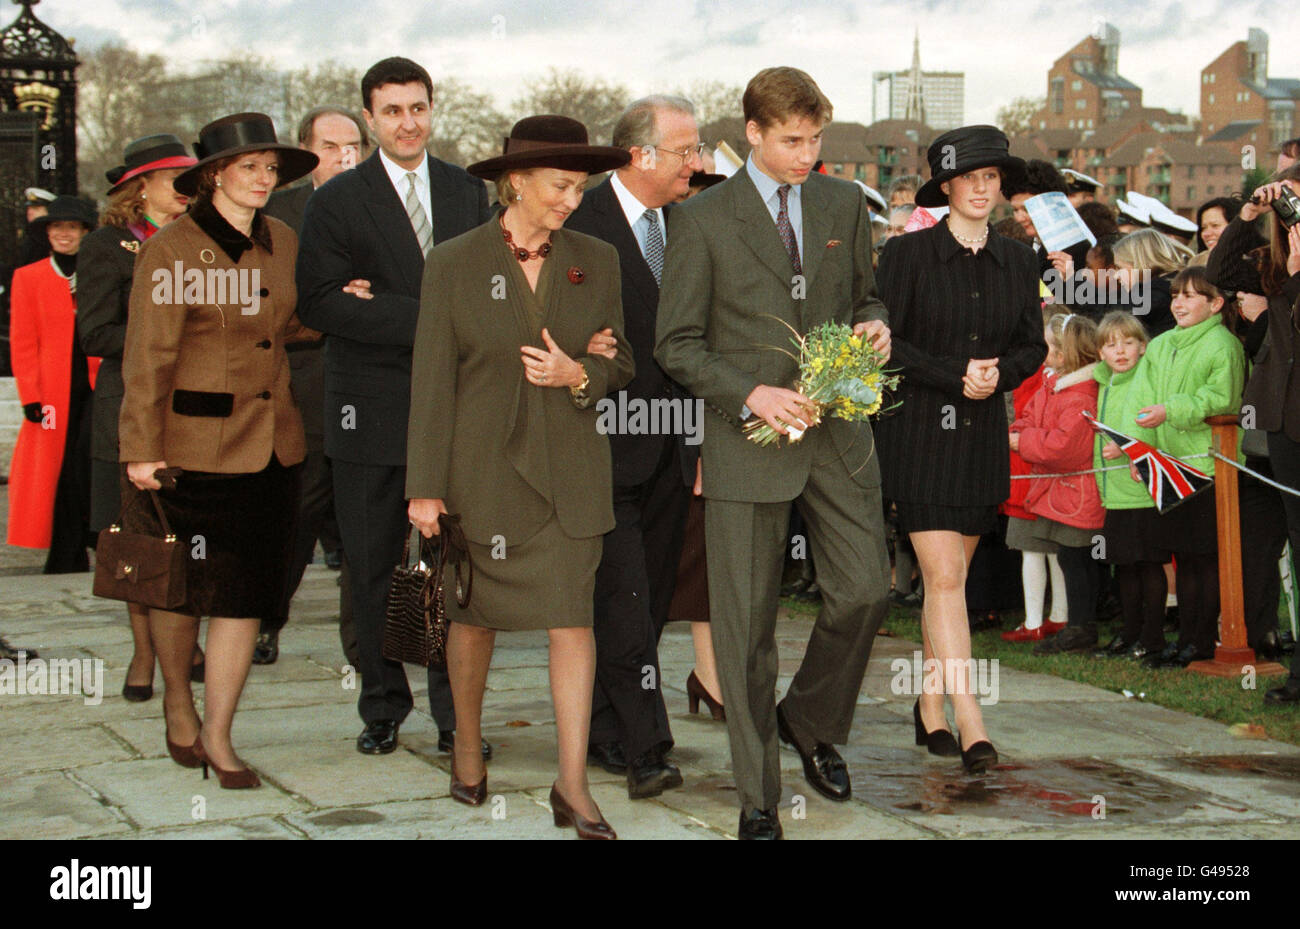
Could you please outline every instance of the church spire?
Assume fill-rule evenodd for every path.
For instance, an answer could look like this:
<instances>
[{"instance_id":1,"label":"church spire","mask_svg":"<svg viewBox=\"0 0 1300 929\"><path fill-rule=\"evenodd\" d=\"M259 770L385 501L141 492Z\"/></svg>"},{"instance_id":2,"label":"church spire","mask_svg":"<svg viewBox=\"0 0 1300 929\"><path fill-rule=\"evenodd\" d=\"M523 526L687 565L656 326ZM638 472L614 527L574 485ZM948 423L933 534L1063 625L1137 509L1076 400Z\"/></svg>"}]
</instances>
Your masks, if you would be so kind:
<instances>
[{"instance_id":1,"label":"church spire","mask_svg":"<svg viewBox=\"0 0 1300 929\"><path fill-rule=\"evenodd\" d=\"M906 102L904 110L904 119L925 123L926 119L923 90L923 83L919 49L919 27L914 33L914 41L912 63L908 79L908 89Z\"/></svg>"}]
</instances>

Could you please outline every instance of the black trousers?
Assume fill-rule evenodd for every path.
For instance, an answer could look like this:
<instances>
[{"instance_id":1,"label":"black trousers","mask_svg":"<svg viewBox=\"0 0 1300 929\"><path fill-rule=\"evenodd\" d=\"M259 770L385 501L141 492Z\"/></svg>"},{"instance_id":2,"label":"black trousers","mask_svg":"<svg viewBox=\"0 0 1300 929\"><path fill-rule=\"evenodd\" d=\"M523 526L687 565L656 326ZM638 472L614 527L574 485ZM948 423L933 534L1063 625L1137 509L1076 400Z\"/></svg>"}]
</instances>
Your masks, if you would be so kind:
<instances>
[{"instance_id":1,"label":"black trousers","mask_svg":"<svg viewBox=\"0 0 1300 929\"><path fill-rule=\"evenodd\" d=\"M409 527L405 494L405 467L361 464L336 460L332 463L337 519L350 573L353 625L356 636L362 687L357 709L366 723L384 719L403 721L413 707L413 700L403 665L382 658L386 597L392 572L401 559L404 540ZM428 669L430 711L440 731L456 728L450 685L445 671Z\"/></svg>"},{"instance_id":2,"label":"black trousers","mask_svg":"<svg viewBox=\"0 0 1300 929\"><path fill-rule=\"evenodd\" d=\"M88 549L94 545L89 532L90 502L90 450L92 395L90 391L74 392L70 396L64 454L56 489L53 513L51 542L43 572L49 574L86 572L90 570Z\"/></svg>"},{"instance_id":3,"label":"black trousers","mask_svg":"<svg viewBox=\"0 0 1300 929\"><path fill-rule=\"evenodd\" d=\"M1242 472L1239 476L1239 495L1242 553L1245 621L1248 644L1256 648L1265 634L1278 629L1278 606L1281 590L1281 576L1279 565L1287 538L1287 523L1285 505L1280 492ZM1269 477L1273 475L1268 458L1249 457L1246 462L1247 466Z\"/></svg>"},{"instance_id":4,"label":"black trousers","mask_svg":"<svg viewBox=\"0 0 1300 929\"><path fill-rule=\"evenodd\" d=\"M1072 547L1062 545L1058 553L1058 559L1065 582L1068 607L1068 627L1096 631L1096 608L1101 579L1101 566L1094 560L1090 546Z\"/></svg>"},{"instance_id":5,"label":"black trousers","mask_svg":"<svg viewBox=\"0 0 1300 929\"><path fill-rule=\"evenodd\" d=\"M660 462L646 483L630 487L613 487L616 527L605 535L602 557L595 581L594 626L597 662L590 737L592 742L621 741L630 762L651 749L667 750L673 743L663 696L657 652L658 641L668 617L684 535L690 492L683 483L676 441L666 441Z\"/></svg>"},{"instance_id":6,"label":"black trousers","mask_svg":"<svg viewBox=\"0 0 1300 929\"><path fill-rule=\"evenodd\" d=\"M297 525L284 593L276 616L262 618L260 632L265 633L278 632L287 624L292 599L300 583L306 567L312 561L318 537L325 546L337 549L337 528L334 515L333 481L329 459L320 451L309 451L302 467L302 486ZM350 624L351 605L341 593L340 598L341 621L345 625Z\"/></svg>"}]
</instances>

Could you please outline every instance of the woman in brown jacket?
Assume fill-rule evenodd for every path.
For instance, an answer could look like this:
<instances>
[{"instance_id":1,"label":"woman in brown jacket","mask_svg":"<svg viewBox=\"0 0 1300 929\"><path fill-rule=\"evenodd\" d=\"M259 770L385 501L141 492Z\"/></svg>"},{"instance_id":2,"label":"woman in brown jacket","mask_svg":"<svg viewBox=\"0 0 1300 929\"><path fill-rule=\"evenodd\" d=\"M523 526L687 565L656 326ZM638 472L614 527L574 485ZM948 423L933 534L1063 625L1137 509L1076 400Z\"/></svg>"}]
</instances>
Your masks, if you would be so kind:
<instances>
[{"instance_id":1,"label":"woman in brown jacket","mask_svg":"<svg viewBox=\"0 0 1300 929\"><path fill-rule=\"evenodd\" d=\"M494 220L432 249L426 261L412 372L407 478L410 519L426 536L436 533L441 512L460 516L474 573L470 603L463 611L447 597L451 620L446 660L457 712L457 736L451 776L451 796L475 806L487 799L486 776L480 751L482 703L496 630L547 629L549 638L551 687L556 713L560 773L550 795L556 826L575 825L580 838L615 838L591 796L586 777L586 755L595 667L595 645L592 631L594 582L604 534L614 527L610 449L595 405L631 380L635 366L622 333L621 280L616 249L606 243L561 227L580 201L588 173L611 170L630 161L628 150L590 146L582 123L559 116L538 116L517 122L501 156L469 167L470 174L496 181L505 210ZM592 335L609 328L616 343L613 359L588 351Z\"/></svg>"},{"instance_id":2,"label":"woman in brown jacket","mask_svg":"<svg viewBox=\"0 0 1300 929\"><path fill-rule=\"evenodd\" d=\"M272 190L307 174L318 163L315 154L279 144L269 117L245 112L205 125L195 148L200 160L172 182L179 193L196 198L190 212L142 244L135 267L123 360L124 395L120 420L120 455L129 484L140 490L158 490L171 529L188 549L185 604L173 611L150 609L150 630L163 673L168 750L174 760L187 767L215 767L222 787L257 787L260 779L240 762L231 745L231 723L251 662L260 617L269 614L283 587L297 497L298 465L306 455L303 427L291 393L285 342L317 337L297 322L294 277L297 241L288 226L260 212ZM189 669L200 619L208 616L205 710L201 726L191 698ZM128 529L159 533L151 507L138 503L125 511ZM156 471L179 468L179 477L164 490Z\"/></svg>"}]
</instances>

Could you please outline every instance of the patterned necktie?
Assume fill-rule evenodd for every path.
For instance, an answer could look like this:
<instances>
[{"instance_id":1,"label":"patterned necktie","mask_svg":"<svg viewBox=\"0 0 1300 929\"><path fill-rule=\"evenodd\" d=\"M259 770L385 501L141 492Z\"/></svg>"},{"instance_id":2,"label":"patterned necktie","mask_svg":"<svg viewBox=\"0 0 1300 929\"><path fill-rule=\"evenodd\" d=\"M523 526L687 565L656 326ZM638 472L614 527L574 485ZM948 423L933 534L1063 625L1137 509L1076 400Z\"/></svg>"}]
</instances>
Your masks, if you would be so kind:
<instances>
[{"instance_id":1,"label":"patterned necktie","mask_svg":"<svg viewBox=\"0 0 1300 929\"><path fill-rule=\"evenodd\" d=\"M432 232L428 218L418 196L416 186L416 174L412 172L407 172L408 189L405 200L405 207L423 255L427 256L432 246Z\"/></svg>"},{"instance_id":2,"label":"patterned necktie","mask_svg":"<svg viewBox=\"0 0 1300 929\"><path fill-rule=\"evenodd\" d=\"M798 246L790 220L787 207L787 198L792 185L785 184L778 187L779 209L776 221L777 230L788 254L795 274L802 274L801 264Z\"/></svg>"},{"instance_id":3,"label":"patterned necktie","mask_svg":"<svg viewBox=\"0 0 1300 929\"><path fill-rule=\"evenodd\" d=\"M661 283L664 261L664 243L656 211L648 209L642 214L647 223L647 229L645 241L645 258L657 283Z\"/></svg>"}]
</instances>

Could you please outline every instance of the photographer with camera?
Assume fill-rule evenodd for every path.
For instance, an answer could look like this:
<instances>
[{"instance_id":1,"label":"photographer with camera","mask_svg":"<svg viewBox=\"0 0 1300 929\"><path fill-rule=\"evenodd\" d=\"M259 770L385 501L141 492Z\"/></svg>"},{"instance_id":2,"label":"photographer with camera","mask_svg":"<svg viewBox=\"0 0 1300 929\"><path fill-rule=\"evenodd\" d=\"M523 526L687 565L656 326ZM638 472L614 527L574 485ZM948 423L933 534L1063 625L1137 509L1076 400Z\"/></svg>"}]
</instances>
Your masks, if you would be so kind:
<instances>
[{"instance_id":1,"label":"photographer with camera","mask_svg":"<svg viewBox=\"0 0 1300 929\"><path fill-rule=\"evenodd\" d=\"M1253 413L1255 427L1266 432L1269 462L1276 479L1285 486L1300 489L1300 376L1294 369L1300 325L1300 165L1293 165L1276 175L1275 180L1258 188L1223 233L1207 267L1212 279L1227 271L1229 259L1243 254L1233 243L1246 240L1248 227L1262 215L1271 214L1271 242L1249 252L1258 269L1262 300L1249 293L1239 294L1240 313L1257 328L1261 323L1267 326L1266 343L1258 354L1243 396L1243 415ZM1300 663L1296 663L1285 685L1266 692L1266 703L1300 704ZM1293 553L1300 551L1300 497L1283 493L1287 527Z\"/></svg>"}]
</instances>

